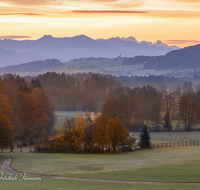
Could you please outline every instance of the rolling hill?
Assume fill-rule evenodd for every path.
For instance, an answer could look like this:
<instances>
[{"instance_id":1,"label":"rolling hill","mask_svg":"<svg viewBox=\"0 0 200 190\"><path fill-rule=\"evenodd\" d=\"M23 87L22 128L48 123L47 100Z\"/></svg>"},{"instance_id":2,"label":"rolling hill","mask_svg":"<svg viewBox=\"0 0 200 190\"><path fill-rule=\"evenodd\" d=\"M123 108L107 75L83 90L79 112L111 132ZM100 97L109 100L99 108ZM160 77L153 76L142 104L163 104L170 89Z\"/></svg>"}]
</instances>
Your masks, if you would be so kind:
<instances>
[{"instance_id":1,"label":"rolling hill","mask_svg":"<svg viewBox=\"0 0 200 190\"><path fill-rule=\"evenodd\" d=\"M161 70L174 69L178 70L183 69L191 69L200 68L200 44L198 45L186 47L182 49L178 50L174 50L170 52L163 56L137 56L133 58L129 58L124 60L123 63L123 65L132 65L141 63L145 63L143 69L150 69Z\"/></svg>"}]
</instances>

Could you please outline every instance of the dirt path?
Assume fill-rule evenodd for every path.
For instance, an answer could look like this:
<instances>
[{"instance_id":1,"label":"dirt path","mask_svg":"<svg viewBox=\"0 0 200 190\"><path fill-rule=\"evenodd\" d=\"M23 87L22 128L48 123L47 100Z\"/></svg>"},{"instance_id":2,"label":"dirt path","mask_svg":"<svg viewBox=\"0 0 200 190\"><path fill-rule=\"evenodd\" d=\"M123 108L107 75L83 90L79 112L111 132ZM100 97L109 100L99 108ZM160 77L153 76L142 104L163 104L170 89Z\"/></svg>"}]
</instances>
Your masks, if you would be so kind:
<instances>
[{"instance_id":1,"label":"dirt path","mask_svg":"<svg viewBox=\"0 0 200 190\"><path fill-rule=\"evenodd\" d=\"M134 181L118 180L100 179L95 179L81 178L65 177L47 176L43 175L27 174L26 172L26 176L40 177L43 178L61 179L75 180L92 181L109 182L116 182L131 183L135 183L152 184L179 184L196 185L200 185L200 183L192 183L174 182L159 182L141 181ZM16 171L11 168L10 164L12 160L11 158L3 156L0 156L0 158L4 159L3 164L2 162L1 168L2 170L9 173L23 175L24 173Z\"/></svg>"}]
</instances>

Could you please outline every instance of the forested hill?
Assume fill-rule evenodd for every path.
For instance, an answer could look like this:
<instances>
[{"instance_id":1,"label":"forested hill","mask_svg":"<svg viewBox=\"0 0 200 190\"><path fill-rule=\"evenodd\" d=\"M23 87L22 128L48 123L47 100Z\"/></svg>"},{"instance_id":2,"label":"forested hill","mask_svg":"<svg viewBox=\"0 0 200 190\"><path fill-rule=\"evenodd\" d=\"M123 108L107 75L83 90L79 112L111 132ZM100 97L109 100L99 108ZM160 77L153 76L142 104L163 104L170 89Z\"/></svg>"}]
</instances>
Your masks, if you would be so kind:
<instances>
[{"instance_id":1,"label":"forested hill","mask_svg":"<svg viewBox=\"0 0 200 190\"><path fill-rule=\"evenodd\" d=\"M181 49L172 51L163 56L137 56L133 58L129 58L125 60L124 59L123 65L132 65L140 63L145 63L143 69L153 69L158 70L177 69L182 69L199 68L200 66L200 43L199 45L191 46Z\"/></svg>"},{"instance_id":2,"label":"forested hill","mask_svg":"<svg viewBox=\"0 0 200 190\"><path fill-rule=\"evenodd\" d=\"M9 66L2 68L0 68L0 72L1 74L6 73L11 73L28 72L41 72L46 70L44 69L48 69L61 66L63 65L59 60L55 59L48 59L44 61L42 60L30 62L17 65Z\"/></svg>"}]
</instances>

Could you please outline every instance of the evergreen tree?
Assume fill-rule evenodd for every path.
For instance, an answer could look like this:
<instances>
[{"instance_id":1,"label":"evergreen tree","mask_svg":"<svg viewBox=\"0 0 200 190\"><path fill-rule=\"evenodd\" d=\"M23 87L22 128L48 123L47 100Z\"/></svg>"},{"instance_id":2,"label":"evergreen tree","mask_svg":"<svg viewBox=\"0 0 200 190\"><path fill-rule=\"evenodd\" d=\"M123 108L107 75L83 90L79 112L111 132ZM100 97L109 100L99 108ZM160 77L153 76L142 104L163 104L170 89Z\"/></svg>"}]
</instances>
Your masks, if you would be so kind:
<instances>
[{"instance_id":1,"label":"evergreen tree","mask_svg":"<svg viewBox=\"0 0 200 190\"><path fill-rule=\"evenodd\" d=\"M141 148L150 148L151 143L150 138L150 133L148 131L148 127L145 125L144 124L143 130L140 134L139 138L140 136L140 139L139 144Z\"/></svg>"}]
</instances>

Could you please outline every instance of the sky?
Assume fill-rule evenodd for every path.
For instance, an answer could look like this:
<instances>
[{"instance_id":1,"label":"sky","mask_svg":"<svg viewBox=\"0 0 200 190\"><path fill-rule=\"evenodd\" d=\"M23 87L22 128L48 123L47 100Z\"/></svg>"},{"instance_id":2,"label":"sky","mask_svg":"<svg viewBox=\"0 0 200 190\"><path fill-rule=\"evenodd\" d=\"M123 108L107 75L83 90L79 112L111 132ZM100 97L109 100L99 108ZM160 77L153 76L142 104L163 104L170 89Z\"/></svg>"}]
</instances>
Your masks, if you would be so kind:
<instances>
[{"instance_id":1,"label":"sky","mask_svg":"<svg viewBox=\"0 0 200 190\"><path fill-rule=\"evenodd\" d=\"M180 47L188 46L200 43L200 0L0 0L0 39L7 38L20 40L27 39L33 40L41 37L44 35L51 35L55 37L70 37L83 34L95 39L99 38L122 37L134 36L139 41L144 40L154 42L160 40L169 45L177 45Z\"/></svg>"}]
</instances>

